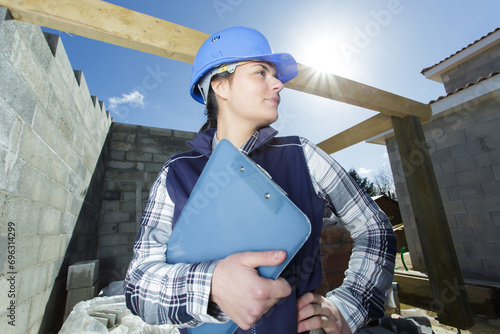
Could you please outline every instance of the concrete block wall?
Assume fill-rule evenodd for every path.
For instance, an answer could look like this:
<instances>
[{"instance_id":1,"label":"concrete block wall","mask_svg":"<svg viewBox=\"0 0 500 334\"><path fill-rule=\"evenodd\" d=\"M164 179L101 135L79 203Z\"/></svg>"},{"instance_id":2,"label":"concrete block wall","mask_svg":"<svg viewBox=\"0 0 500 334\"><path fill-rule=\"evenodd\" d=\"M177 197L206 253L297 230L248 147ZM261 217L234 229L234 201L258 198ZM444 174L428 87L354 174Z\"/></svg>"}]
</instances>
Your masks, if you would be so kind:
<instances>
[{"instance_id":1,"label":"concrete block wall","mask_svg":"<svg viewBox=\"0 0 500 334\"><path fill-rule=\"evenodd\" d=\"M64 294L67 266L84 257L97 254L97 241L89 235L96 235L97 221L93 223L95 227L83 226L80 233L87 236L80 240L73 235L82 211L87 211L82 222L92 221L92 208L94 217L99 217L100 205L89 193L100 194L98 186L90 186L92 179L103 175L103 168L94 173L112 121L101 104L91 98L83 74L73 70L58 36L43 33L39 27L12 20L6 8L0 7L0 255L0 333L46 333L57 324L45 314L64 312L59 302ZM13 314L14 326L6 322ZM68 251L68 245L76 244L73 251ZM84 249L83 255L75 254ZM14 311L7 309L14 304Z\"/></svg>"},{"instance_id":2,"label":"concrete block wall","mask_svg":"<svg viewBox=\"0 0 500 334\"><path fill-rule=\"evenodd\" d=\"M500 281L500 242L500 168L500 102L498 91L445 111L423 126L427 144L431 157L461 269L465 278L496 282ZM395 137L386 140L387 147L394 176L403 220L413 266L418 270L426 271L415 222L403 173L412 171L403 171Z\"/></svg>"},{"instance_id":3,"label":"concrete block wall","mask_svg":"<svg viewBox=\"0 0 500 334\"><path fill-rule=\"evenodd\" d=\"M104 185L102 207L99 230L98 258L100 259L100 272L99 283L101 289L113 281L123 280L130 261L132 257L132 248L137 235L140 222L148 197L150 188L164 164L172 155L192 149L185 142L194 138L196 133L118 123L114 122L111 127L105 178Z\"/></svg>"},{"instance_id":4,"label":"concrete block wall","mask_svg":"<svg viewBox=\"0 0 500 334\"><path fill-rule=\"evenodd\" d=\"M489 49L449 70L442 74L442 79L447 93L453 92L458 88L464 87L468 84L475 81L479 78L484 77L488 77L491 72L500 71L500 44L497 44Z\"/></svg>"}]
</instances>

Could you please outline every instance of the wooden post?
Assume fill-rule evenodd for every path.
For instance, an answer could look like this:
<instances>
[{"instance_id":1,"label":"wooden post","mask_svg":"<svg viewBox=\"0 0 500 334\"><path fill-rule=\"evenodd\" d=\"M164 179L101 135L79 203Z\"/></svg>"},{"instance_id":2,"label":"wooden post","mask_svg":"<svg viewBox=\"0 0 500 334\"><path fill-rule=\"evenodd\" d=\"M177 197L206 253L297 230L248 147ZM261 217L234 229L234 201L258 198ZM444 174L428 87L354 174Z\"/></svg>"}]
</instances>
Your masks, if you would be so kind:
<instances>
[{"instance_id":1,"label":"wooden post","mask_svg":"<svg viewBox=\"0 0 500 334\"><path fill-rule=\"evenodd\" d=\"M462 329L473 327L474 323L471 307L469 303L457 257L435 175L420 120L413 116L404 118L392 117L395 135L401 157L405 177L416 222L425 262L434 299L430 306L438 315L440 323Z\"/></svg>"}]
</instances>

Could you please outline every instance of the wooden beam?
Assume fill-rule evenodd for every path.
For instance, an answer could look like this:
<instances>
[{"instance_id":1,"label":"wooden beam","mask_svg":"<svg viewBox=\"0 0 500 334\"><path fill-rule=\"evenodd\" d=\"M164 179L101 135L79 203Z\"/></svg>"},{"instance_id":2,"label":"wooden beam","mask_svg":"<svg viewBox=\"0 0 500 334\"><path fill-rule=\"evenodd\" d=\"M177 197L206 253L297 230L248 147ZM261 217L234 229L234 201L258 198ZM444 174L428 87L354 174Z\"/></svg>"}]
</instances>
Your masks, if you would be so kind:
<instances>
[{"instance_id":1,"label":"wooden beam","mask_svg":"<svg viewBox=\"0 0 500 334\"><path fill-rule=\"evenodd\" d=\"M210 35L144 14L102 1L94 0L0 0L0 5L7 7L15 19L21 21L38 25L125 47L188 63L192 63L198 49Z\"/></svg>"},{"instance_id":2,"label":"wooden beam","mask_svg":"<svg viewBox=\"0 0 500 334\"><path fill-rule=\"evenodd\" d=\"M384 114L378 114L330 138L323 141L317 145L319 147L329 154L336 152L360 142L366 140L391 129L392 127L391 117Z\"/></svg>"},{"instance_id":3,"label":"wooden beam","mask_svg":"<svg viewBox=\"0 0 500 334\"><path fill-rule=\"evenodd\" d=\"M438 319L441 323L462 329L467 329L474 325L473 316L449 227L446 215L421 124L419 119L415 117L402 118L392 117L395 135L403 166L404 173L426 266L434 299L431 306L438 315Z\"/></svg>"},{"instance_id":4,"label":"wooden beam","mask_svg":"<svg viewBox=\"0 0 500 334\"><path fill-rule=\"evenodd\" d=\"M332 74L323 72L299 63L299 75L289 82L285 84L286 87L300 91L369 109L377 111L391 116L404 117L408 115L415 116L425 121L429 120L432 114L430 106L413 100L354 81Z\"/></svg>"},{"instance_id":5,"label":"wooden beam","mask_svg":"<svg viewBox=\"0 0 500 334\"><path fill-rule=\"evenodd\" d=\"M26 22L79 35L104 42L129 48L188 63L192 63L198 49L209 35L195 30L102 1L95 0L0 0L0 5L7 7L15 19ZM409 115L417 116L423 120L429 120L431 115L430 106L354 81L331 74L325 74L305 65L299 64L299 75L285 86L289 88L370 109L393 116L402 117Z\"/></svg>"}]
</instances>

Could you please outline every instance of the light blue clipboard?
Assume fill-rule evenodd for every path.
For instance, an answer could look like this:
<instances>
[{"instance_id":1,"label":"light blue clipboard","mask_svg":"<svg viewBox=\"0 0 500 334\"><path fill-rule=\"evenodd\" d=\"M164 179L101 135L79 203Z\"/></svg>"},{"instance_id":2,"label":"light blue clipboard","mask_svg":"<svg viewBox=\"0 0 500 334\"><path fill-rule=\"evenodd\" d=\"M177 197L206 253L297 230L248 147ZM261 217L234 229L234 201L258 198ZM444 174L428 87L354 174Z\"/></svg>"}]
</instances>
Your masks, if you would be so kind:
<instances>
[{"instance_id":1,"label":"light blue clipboard","mask_svg":"<svg viewBox=\"0 0 500 334\"><path fill-rule=\"evenodd\" d=\"M278 266L273 267L263 266L257 268L260 276L273 279L277 278L310 235L311 226L307 216L290 201L282 189L256 164L227 140L223 139L214 150L177 221L167 245L166 257L168 263L195 263L221 259L233 253L248 251L285 250L287 254L286 260ZM189 329L191 334L233 333L238 327L233 321L223 324L212 324L206 323L198 327Z\"/></svg>"}]
</instances>

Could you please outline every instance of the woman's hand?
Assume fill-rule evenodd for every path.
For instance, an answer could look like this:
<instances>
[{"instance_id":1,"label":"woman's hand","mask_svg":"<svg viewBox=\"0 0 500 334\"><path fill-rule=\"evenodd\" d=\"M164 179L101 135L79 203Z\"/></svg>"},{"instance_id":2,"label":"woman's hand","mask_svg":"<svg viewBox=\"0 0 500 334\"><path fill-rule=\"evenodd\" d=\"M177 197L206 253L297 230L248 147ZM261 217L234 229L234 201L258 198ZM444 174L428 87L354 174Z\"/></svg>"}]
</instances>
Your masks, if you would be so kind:
<instances>
[{"instance_id":1,"label":"woman's hand","mask_svg":"<svg viewBox=\"0 0 500 334\"><path fill-rule=\"evenodd\" d=\"M343 316L334 304L321 295L310 293L306 293L298 299L297 303L298 313L298 333L321 328L328 334L352 334L351 330Z\"/></svg>"},{"instance_id":2,"label":"woman's hand","mask_svg":"<svg viewBox=\"0 0 500 334\"><path fill-rule=\"evenodd\" d=\"M284 261L286 257L286 253L282 251L267 251L263 252L251 252L237 253L229 256L224 259L219 261L213 273L211 287L211 301L215 302L229 318L235 322L242 329L247 330L256 322L275 304L282 298L288 296L291 292L291 287L285 279L281 278L274 280L260 277L256 268L260 266L274 266L278 265Z\"/></svg>"}]
</instances>

